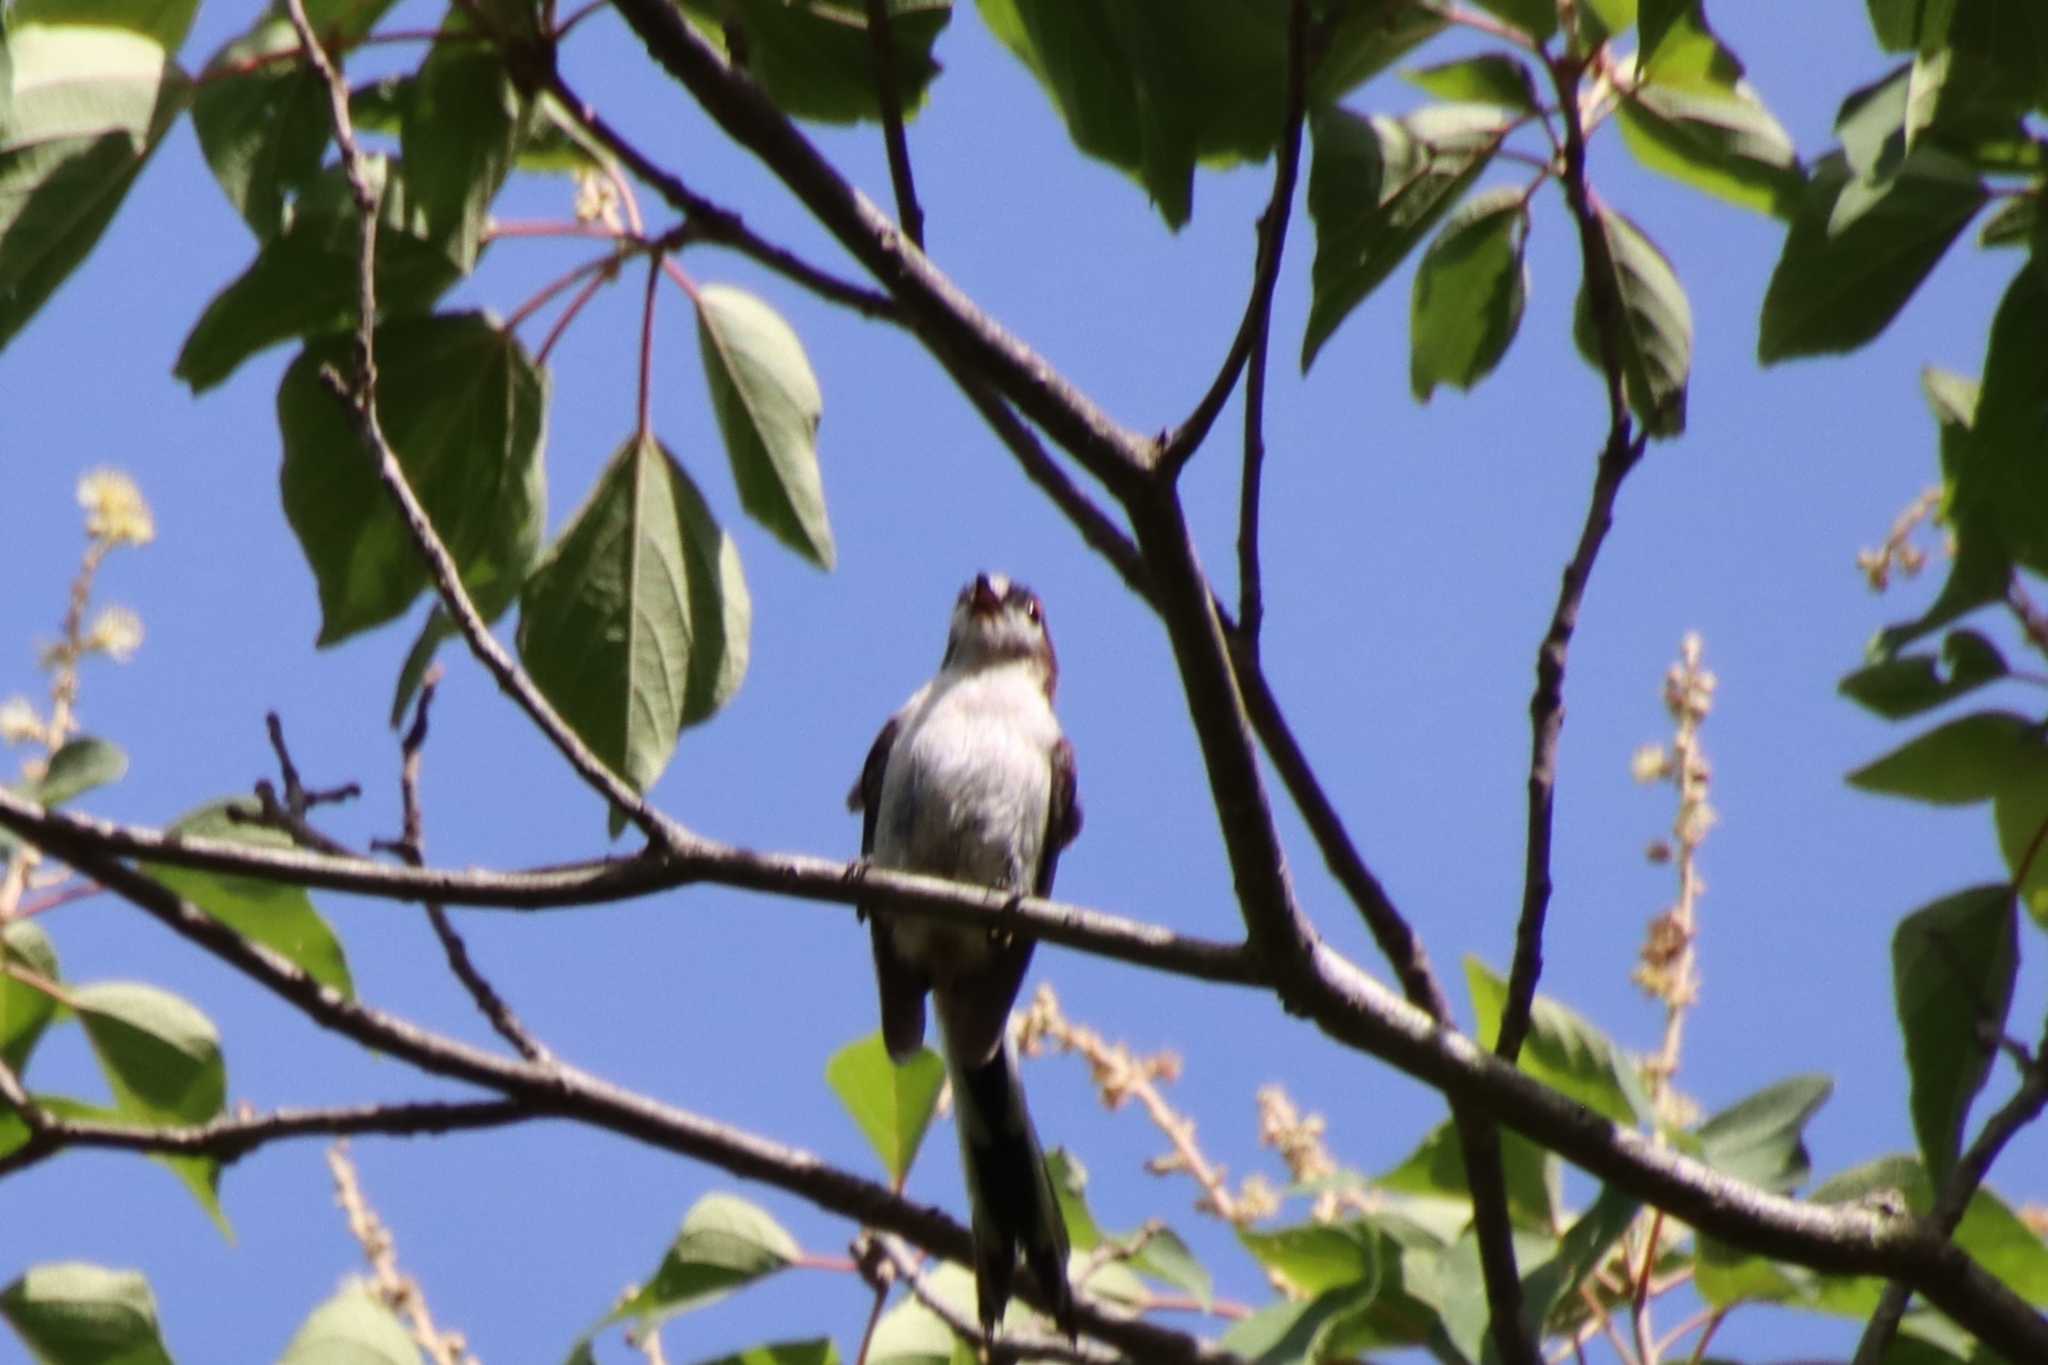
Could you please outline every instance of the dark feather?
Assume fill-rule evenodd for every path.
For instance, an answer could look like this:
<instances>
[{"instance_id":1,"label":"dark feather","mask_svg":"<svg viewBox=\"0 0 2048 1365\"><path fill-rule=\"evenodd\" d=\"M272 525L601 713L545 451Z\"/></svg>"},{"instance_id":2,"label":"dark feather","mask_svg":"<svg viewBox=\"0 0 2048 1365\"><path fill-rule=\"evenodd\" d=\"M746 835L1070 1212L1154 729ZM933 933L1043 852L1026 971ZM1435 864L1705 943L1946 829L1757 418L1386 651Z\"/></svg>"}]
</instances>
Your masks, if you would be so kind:
<instances>
[{"instance_id":1,"label":"dark feather","mask_svg":"<svg viewBox=\"0 0 2048 1365\"><path fill-rule=\"evenodd\" d=\"M884 918L870 914L866 904L857 904L857 915L868 920L877 978L885 1045L892 1059L901 1063L917 1052L923 1043L926 1019L925 996L931 986L928 977L899 953ZM864 763L861 775L846 798L849 809L860 811L863 817L861 852L864 857L872 855L884 781L890 756L900 727L900 718L892 716L877 736Z\"/></svg>"},{"instance_id":2,"label":"dark feather","mask_svg":"<svg viewBox=\"0 0 2048 1365\"><path fill-rule=\"evenodd\" d=\"M1016 1262L1020 1254L1045 1296L1055 1322L1071 1340L1077 1334L1072 1293L1066 1274L1069 1245L1064 1223L1024 1097L1013 1055L1005 1047L979 1066L954 1068L963 1162L971 1193L979 1320L992 1334L1010 1297Z\"/></svg>"}]
</instances>

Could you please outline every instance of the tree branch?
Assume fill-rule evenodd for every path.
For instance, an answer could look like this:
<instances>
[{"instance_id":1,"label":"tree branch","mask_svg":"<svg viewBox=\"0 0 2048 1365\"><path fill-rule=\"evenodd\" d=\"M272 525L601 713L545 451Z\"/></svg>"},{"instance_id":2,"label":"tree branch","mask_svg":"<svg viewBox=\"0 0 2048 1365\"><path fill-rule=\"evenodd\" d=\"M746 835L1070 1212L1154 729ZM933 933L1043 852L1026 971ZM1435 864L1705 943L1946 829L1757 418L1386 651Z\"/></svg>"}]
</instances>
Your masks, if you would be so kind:
<instances>
[{"instance_id":1,"label":"tree branch","mask_svg":"<svg viewBox=\"0 0 2048 1365\"><path fill-rule=\"evenodd\" d=\"M894 53L888 0L866 0L866 16L891 180L903 233L921 252L924 248L924 215L916 196L905 133L902 105L896 85Z\"/></svg>"},{"instance_id":2,"label":"tree branch","mask_svg":"<svg viewBox=\"0 0 2048 1365\"><path fill-rule=\"evenodd\" d=\"M1269 324L1272 298L1277 283L1297 177L1306 106L1308 0L1288 0L1285 94L1272 193L1258 221L1252 288L1240 325L1216 377L1189 417L1159 445L1155 457L1157 470L1168 478L1175 477L1201 445L1255 349L1263 357Z\"/></svg>"}]
</instances>

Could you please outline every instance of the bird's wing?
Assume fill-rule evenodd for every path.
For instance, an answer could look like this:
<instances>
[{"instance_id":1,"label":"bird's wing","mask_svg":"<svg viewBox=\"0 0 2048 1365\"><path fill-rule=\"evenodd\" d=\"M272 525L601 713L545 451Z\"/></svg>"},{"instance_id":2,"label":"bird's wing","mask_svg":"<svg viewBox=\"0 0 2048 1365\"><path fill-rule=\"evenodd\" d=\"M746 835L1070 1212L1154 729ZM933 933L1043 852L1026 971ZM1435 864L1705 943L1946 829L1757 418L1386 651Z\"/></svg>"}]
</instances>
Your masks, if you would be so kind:
<instances>
[{"instance_id":1,"label":"bird's wing","mask_svg":"<svg viewBox=\"0 0 2048 1365\"><path fill-rule=\"evenodd\" d=\"M1082 824L1082 809L1078 798L1076 762L1071 742L1062 738L1053 749L1051 756L1051 782L1046 829L1033 890L1036 897L1045 898L1051 895L1060 852L1079 834Z\"/></svg>"},{"instance_id":2,"label":"bird's wing","mask_svg":"<svg viewBox=\"0 0 2048 1365\"><path fill-rule=\"evenodd\" d=\"M930 981L897 950L895 940L884 918L872 915L864 904L857 905L857 914L869 920L885 1044L891 1057L898 1062L906 1060L922 1046L925 1026L925 997ZM902 724L902 712L886 722L872 746L860 776L848 796L848 808L861 810L863 816L862 853L864 857L873 855L883 786L889 759Z\"/></svg>"}]
</instances>

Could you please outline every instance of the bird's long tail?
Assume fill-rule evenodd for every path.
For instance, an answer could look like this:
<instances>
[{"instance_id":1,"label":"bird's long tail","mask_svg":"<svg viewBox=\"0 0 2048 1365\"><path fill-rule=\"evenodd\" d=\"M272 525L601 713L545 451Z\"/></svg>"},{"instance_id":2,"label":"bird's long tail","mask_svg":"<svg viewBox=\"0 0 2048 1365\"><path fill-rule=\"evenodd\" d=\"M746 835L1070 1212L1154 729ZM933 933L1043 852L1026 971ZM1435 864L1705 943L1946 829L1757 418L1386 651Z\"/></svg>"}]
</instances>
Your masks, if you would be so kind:
<instances>
[{"instance_id":1,"label":"bird's long tail","mask_svg":"<svg viewBox=\"0 0 2048 1365\"><path fill-rule=\"evenodd\" d=\"M1009 1046L999 1046L988 1060L974 1067L952 1066L958 1131L972 1215L979 1317L985 1330L993 1330L1007 1303L1019 1254L1048 1296L1056 1324L1071 1340L1076 1334L1073 1299L1066 1273L1069 1244L1050 1176L1028 1112L1014 1054Z\"/></svg>"}]
</instances>

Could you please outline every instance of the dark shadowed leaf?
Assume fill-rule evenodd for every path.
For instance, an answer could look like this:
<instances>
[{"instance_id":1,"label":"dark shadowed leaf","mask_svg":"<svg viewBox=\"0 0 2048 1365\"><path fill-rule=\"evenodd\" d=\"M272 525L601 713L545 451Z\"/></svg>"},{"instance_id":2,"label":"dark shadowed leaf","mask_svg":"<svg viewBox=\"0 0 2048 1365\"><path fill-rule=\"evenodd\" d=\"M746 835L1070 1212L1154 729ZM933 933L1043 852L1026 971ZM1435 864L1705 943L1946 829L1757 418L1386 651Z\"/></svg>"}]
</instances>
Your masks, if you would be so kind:
<instances>
[{"instance_id":1,"label":"dark shadowed leaf","mask_svg":"<svg viewBox=\"0 0 2048 1365\"><path fill-rule=\"evenodd\" d=\"M544 452L548 382L514 335L480 313L459 313L385 322L376 330L380 421L413 490L462 574L464 585L488 620L497 617L518 593L539 551L545 516ZM376 474L349 411L319 378L324 365L346 375L352 365L353 338L337 334L311 342L287 370L276 400L285 453L281 479L284 508L318 584L322 610L321 645L328 645L399 616L430 584L424 561Z\"/></svg>"},{"instance_id":2,"label":"dark shadowed leaf","mask_svg":"<svg viewBox=\"0 0 2048 1365\"><path fill-rule=\"evenodd\" d=\"M1928 654L1905 655L1873 663L1846 676L1839 685L1841 693L1880 716L1895 720L1927 711L2007 675L2007 665L2000 651L1979 632L1958 629L1946 636L1940 655Z\"/></svg>"},{"instance_id":3,"label":"dark shadowed leaf","mask_svg":"<svg viewBox=\"0 0 2048 1365\"><path fill-rule=\"evenodd\" d=\"M327 86L309 63L274 55L298 52L297 36L288 18L273 13L260 18L248 32L223 47L211 60L193 98L193 120L205 158L221 188L260 240L269 241L287 226L291 201L315 181L332 132Z\"/></svg>"},{"instance_id":4,"label":"dark shadowed leaf","mask_svg":"<svg viewBox=\"0 0 2048 1365\"><path fill-rule=\"evenodd\" d=\"M1624 387L1629 404L1649 434L1662 438L1676 437L1684 431L1692 350L1692 317L1685 291L1664 254L1629 218L1602 204L1597 207L1607 258L1592 268L1607 269L1621 308L1617 331ZM1597 370L1603 368L1602 350L1589 293L1583 281L1574 310L1574 339L1580 351Z\"/></svg>"},{"instance_id":5,"label":"dark shadowed leaf","mask_svg":"<svg viewBox=\"0 0 2048 1365\"><path fill-rule=\"evenodd\" d=\"M1780 1193L1788 1192L1806 1179L1812 1166L1802 1137L1805 1126L1833 1092L1833 1081L1824 1075L1796 1076L1768 1087L1710 1116L1694 1130L1700 1142L1702 1159L1718 1170L1753 1185Z\"/></svg>"},{"instance_id":6,"label":"dark shadowed leaf","mask_svg":"<svg viewBox=\"0 0 2048 1365\"><path fill-rule=\"evenodd\" d=\"M491 203L513 165L526 115L524 103L513 84L502 51L466 32L467 24L436 41L415 77L401 116L401 147L413 204L418 207L426 239L442 248L466 274L475 265Z\"/></svg>"},{"instance_id":7,"label":"dark shadowed leaf","mask_svg":"<svg viewBox=\"0 0 2048 1365\"><path fill-rule=\"evenodd\" d=\"M1425 108L1402 118L1362 117L1337 109L1318 110L1311 123L1314 140L1307 201L1315 225L1317 245L1312 271L1312 301L1301 355L1304 371L1336 327L1382 282L1458 200L1490 160L1513 123L1514 115L1487 105L1445 105Z\"/></svg>"},{"instance_id":8,"label":"dark shadowed leaf","mask_svg":"<svg viewBox=\"0 0 2048 1365\"><path fill-rule=\"evenodd\" d=\"M696 291L700 349L710 393L745 510L786 544L821 567L831 569L836 556L817 459L816 438L822 412L822 396L800 341L782 317L760 299L732 287L708 285Z\"/></svg>"},{"instance_id":9,"label":"dark shadowed leaf","mask_svg":"<svg viewBox=\"0 0 2048 1365\"><path fill-rule=\"evenodd\" d=\"M211 300L182 346L173 372L197 393L223 382L246 359L271 346L299 336L311 336L352 325L359 307L359 221L344 174L330 164L299 197L284 231L261 245L253 263ZM381 186L376 264L377 302L384 320L423 312L461 276L459 265L429 236L424 217L385 157L371 156L365 162L374 183Z\"/></svg>"},{"instance_id":10,"label":"dark shadowed leaf","mask_svg":"<svg viewBox=\"0 0 2048 1365\"><path fill-rule=\"evenodd\" d=\"M1985 247L2022 246L2030 245L2040 233L2040 200L2037 194L2007 200L1987 218L1980 229L1979 244Z\"/></svg>"},{"instance_id":11,"label":"dark shadowed leaf","mask_svg":"<svg viewBox=\"0 0 2048 1365\"><path fill-rule=\"evenodd\" d=\"M1818 164L1793 222L1764 299L1758 349L1759 359L1767 364L1792 357L1853 350L1877 336L1900 310L1982 205L1987 194L1973 173L1939 151L1922 147L1886 181L1867 190L1873 197L1849 223L1837 222L1836 213L1853 182L1847 162L1835 155Z\"/></svg>"},{"instance_id":12,"label":"dark shadowed leaf","mask_svg":"<svg viewBox=\"0 0 2048 1365\"><path fill-rule=\"evenodd\" d=\"M1554 34L1557 28L1557 6L1550 0L1474 0L1479 7L1490 12L1540 41Z\"/></svg>"},{"instance_id":13,"label":"dark shadowed leaf","mask_svg":"<svg viewBox=\"0 0 2048 1365\"><path fill-rule=\"evenodd\" d=\"M844 1046L826 1062L826 1079L883 1164L893 1184L900 1187L914 1160L933 1116L945 1078L945 1066L936 1053L926 1047L902 1065L892 1062L879 1032Z\"/></svg>"},{"instance_id":14,"label":"dark shadowed leaf","mask_svg":"<svg viewBox=\"0 0 2048 1365\"><path fill-rule=\"evenodd\" d=\"M142 864L142 870L205 913L251 941L272 949L345 998L353 998L352 980L341 943L301 886L172 865ZM234 798L199 807L171 826L170 833L248 845L258 849L290 850L294 842L283 832L236 817L230 811L253 817L259 808L250 798Z\"/></svg>"},{"instance_id":15,"label":"dark shadowed leaf","mask_svg":"<svg viewBox=\"0 0 2048 1365\"><path fill-rule=\"evenodd\" d=\"M829 1337L810 1340L766 1343L709 1361L703 1365L839 1365L840 1357L835 1343Z\"/></svg>"},{"instance_id":16,"label":"dark shadowed leaf","mask_svg":"<svg viewBox=\"0 0 2048 1365\"><path fill-rule=\"evenodd\" d=\"M1506 188L1477 194L1458 207L1421 258L1415 277L1411 310L1411 388L1418 400L1427 401L1439 382L1468 390L1494 369L1517 333L1527 296L1528 275L1524 257L1529 219L1521 191Z\"/></svg>"},{"instance_id":17,"label":"dark shadowed leaf","mask_svg":"<svg viewBox=\"0 0 2048 1365\"><path fill-rule=\"evenodd\" d=\"M113 1365L172 1365L162 1340L154 1297L146 1279L139 1272L111 1270L91 1264L72 1262L31 1266L0 1293L0 1313L30 1351L40 1359L62 1365L109 1362Z\"/></svg>"},{"instance_id":18,"label":"dark shadowed leaf","mask_svg":"<svg viewBox=\"0 0 2048 1365\"><path fill-rule=\"evenodd\" d=\"M306 1318L278 1359L281 1365L419 1365L422 1356L406 1327L366 1284L353 1279Z\"/></svg>"},{"instance_id":19,"label":"dark shadowed leaf","mask_svg":"<svg viewBox=\"0 0 2048 1365\"><path fill-rule=\"evenodd\" d=\"M613 456L589 498L541 559L524 590L518 636L520 655L542 691L595 754L637 790L645 790L665 768L681 728L707 717L734 693L746 668L750 605L735 548L680 465L652 436L634 436Z\"/></svg>"},{"instance_id":20,"label":"dark shadowed leaf","mask_svg":"<svg viewBox=\"0 0 2048 1365\"><path fill-rule=\"evenodd\" d=\"M190 82L157 40L127 28L33 24L19 9L8 18L0 59L0 185L0 350L6 346L99 240L145 162L157 148L191 96Z\"/></svg>"},{"instance_id":21,"label":"dark shadowed leaf","mask_svg":"<svg viewBox=\"0 0 2048 1365\"><path fill-rule=\"evenodd\" d=\"M683 0L682 11L703 36L733 57L777 106L794 117L837 123L880 120L874 52L863 4L811 0ZM929 85L940 69L931 51L951 17L952 0L889 0L892 73L904 112L913 115L922 104Z\"/></svg>"},{"instance_id":22,"label":"dark shadowed leaf","mask_svg":"<svg viewBox=\"0 0 2048 1365\"><path fill-rule=\"evenodd\" d=\"M1968 804L1991 799L2033 755L2048 754L2038 723L2008 711L1986 711L1959 718L1913 739L1891 753L1850 773L1847 780L1859 789L1906 797L1941 805Z\"/></svg>"},{"instance_id":23,"label":"dark shadowed leaf","mask_svg":"<svg viewBox=\"0 0 2048 1365\"><path fill-rule=\"evenodd\" d=\"M1993 319L1986 354L1984 376L1973 416L1949 475L1951 512L1961 535L1983 534L1986 523L1995 524L1999 545L2013 560L2037 571L2048 570L2048 519L2041 510L2048 502L2048 427L2044 427L2042 395L2048 392L2048 275L2031 259L2014 276Z\"/></svg>"},{"instance_id":24,"label":"dark shadowed leaf","mask_svg":"<svg viewBox=\"0 0 2048 1365\"><path fill-rule=\"evenodd\" d=\"M60 1007L53 997L7 973L0 972L0 1060L18 1074L25 1070L31 1053L47 1027L58 1017ZM48 982L61 981L56 950L47 935L33 919L13 919L0 928L0 962L25 969Z\"/></svg>"},{"instance_id":25,"label":"dark shadowed leaf","mask_svg":"<svg viewBox=\"0 0 2048 1365\"><path fill-rule=\"evenodd\" d=\"M1999 884L1969 888L1916 911L1900 922L1892 943L1895 999L1909 1069L1911 1114L1924 1161L1937 1184L1947 1179L1959 1154L1969 1107L1989 1076L2012 997L2018 961L2017 922L2010 885Z\"/></svg>"}]
</instances>

